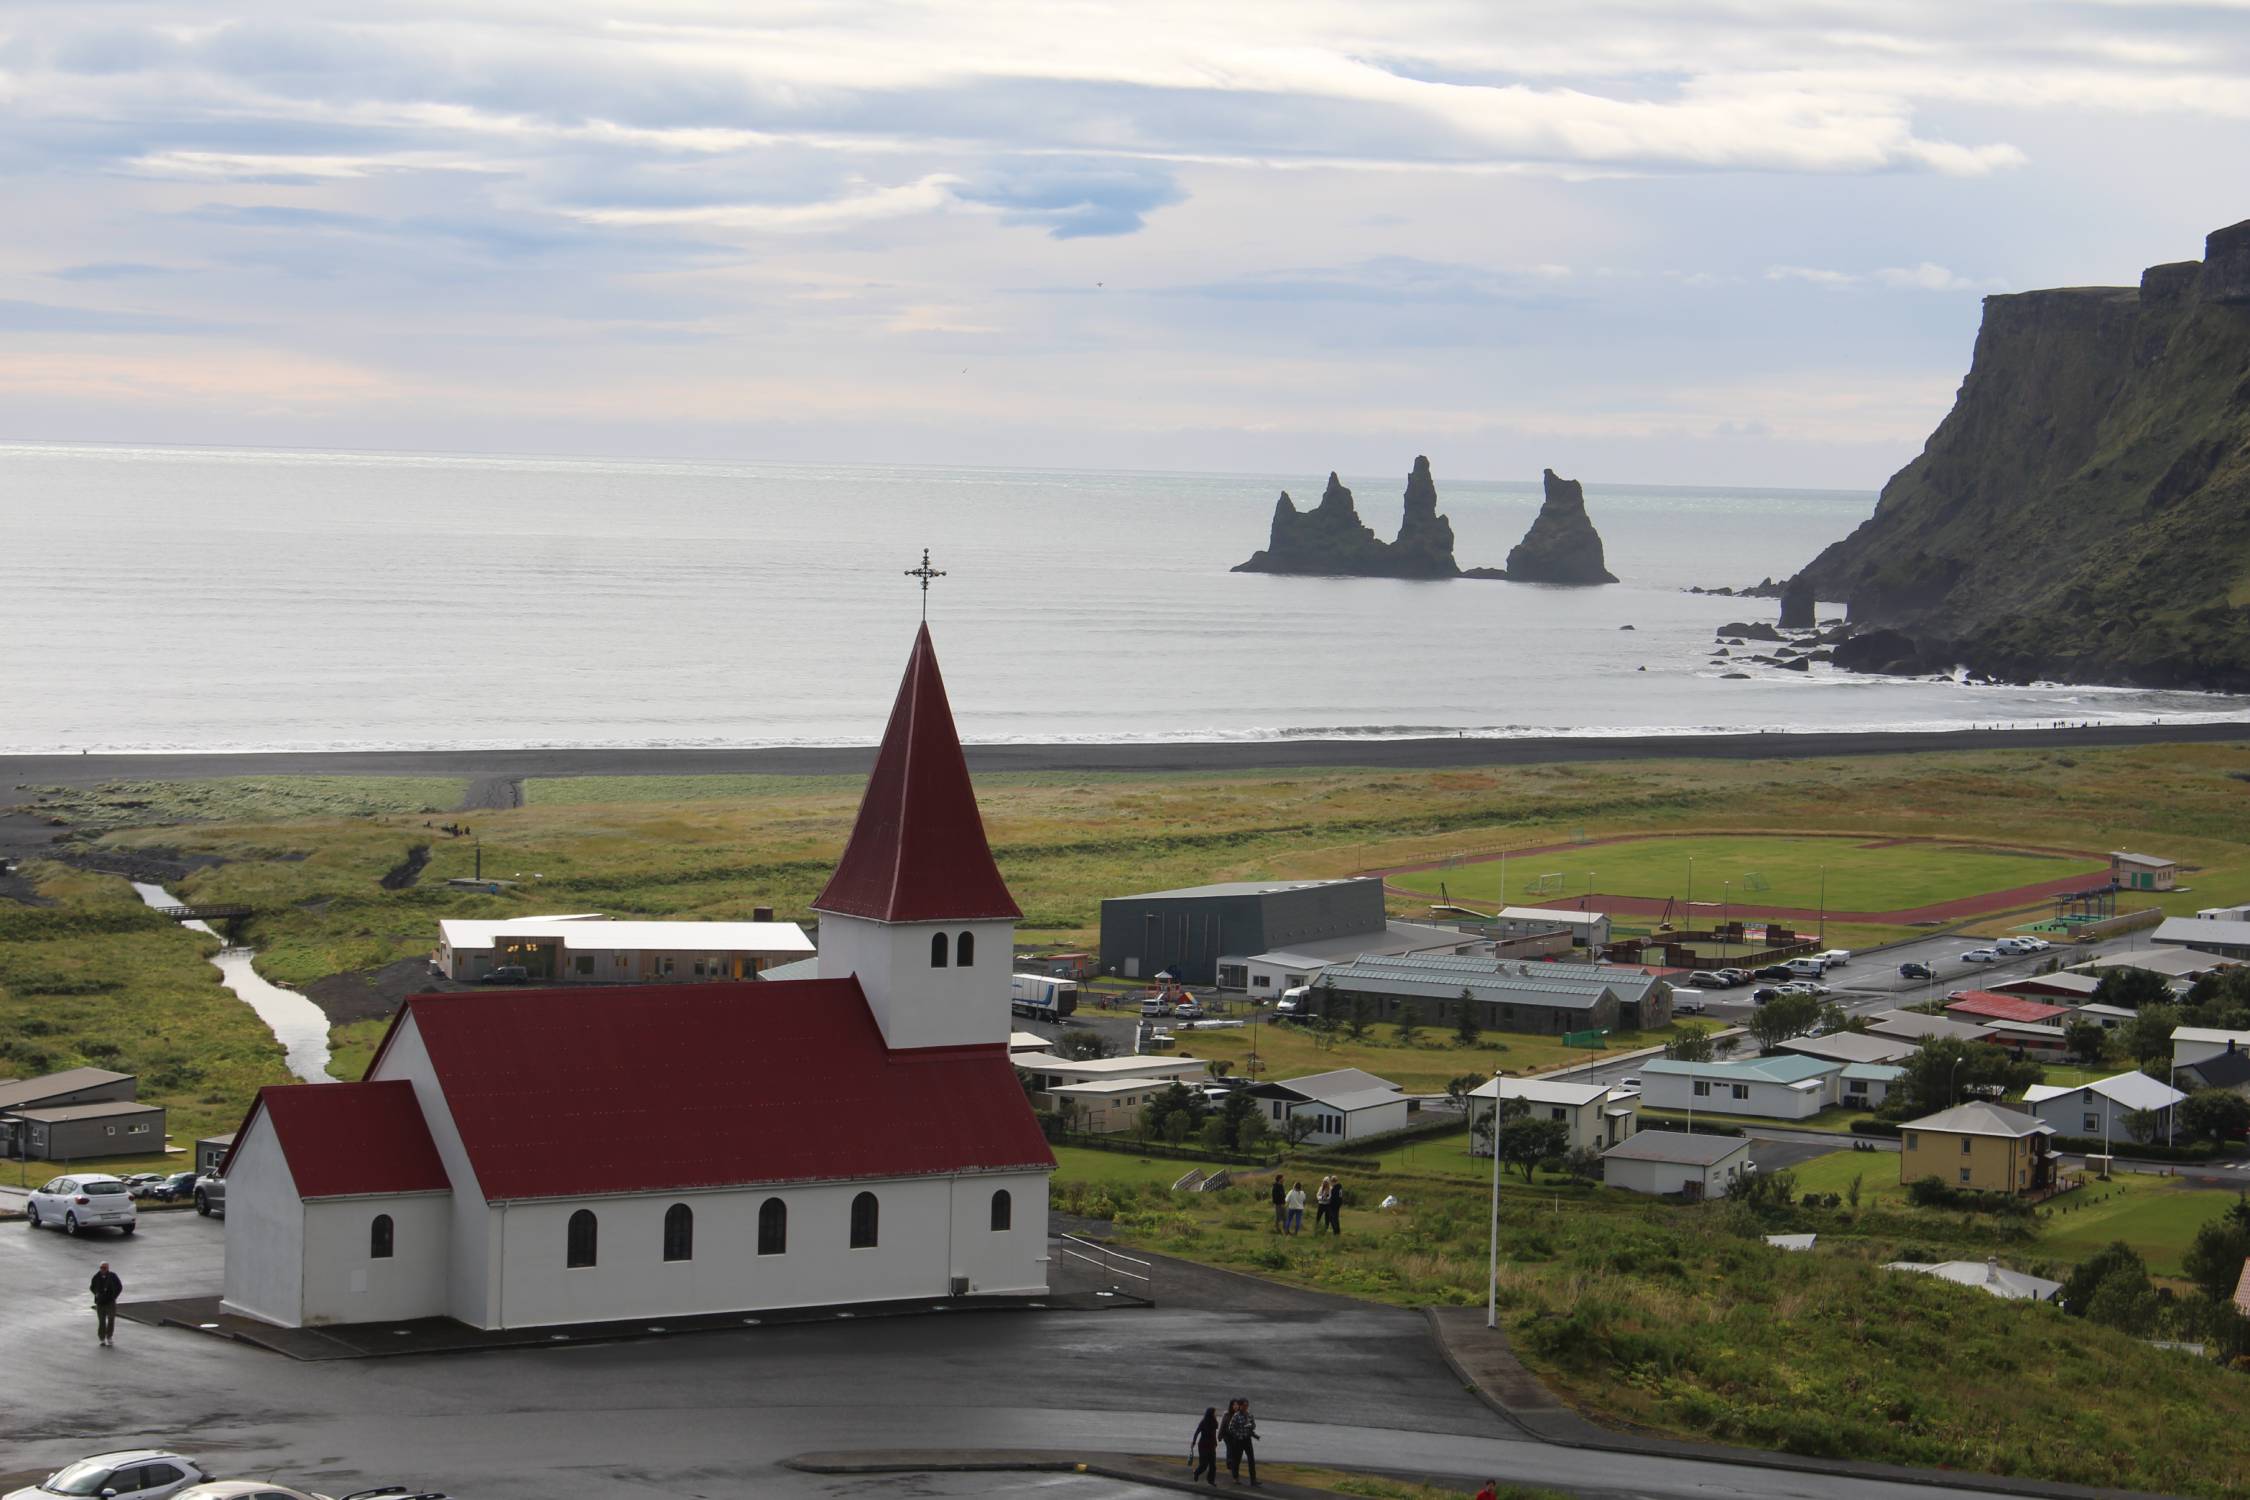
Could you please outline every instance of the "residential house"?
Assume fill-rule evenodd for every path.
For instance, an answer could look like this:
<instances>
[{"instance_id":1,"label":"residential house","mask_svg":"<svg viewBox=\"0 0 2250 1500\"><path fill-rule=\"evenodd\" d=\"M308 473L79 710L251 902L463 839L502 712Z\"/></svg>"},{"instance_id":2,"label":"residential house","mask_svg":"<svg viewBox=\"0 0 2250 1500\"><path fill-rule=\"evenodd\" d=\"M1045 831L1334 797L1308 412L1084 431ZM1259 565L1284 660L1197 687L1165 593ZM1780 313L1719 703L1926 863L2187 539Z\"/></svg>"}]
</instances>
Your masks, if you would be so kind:
<instances>
[{"instance_id":1,"label":"residential house","mask_svg":"<svg viewBox=\"0 0 2250 1500\"><path fill-rule=\"evenodd\" d=\"M2056 1184L2056 1162L2050 1144L2056 1128L2033 1115L1987 1103L1966 1103L1904 1124L1901 1135L1900 1178L1902 1185L1933 1177L1950 1187L2015 1194L2041 1192Z\"/></svg>"},{"instance_id":2,"label":"residential house","mask_svg":"<svg viewBox=\"0 0 2250 1500\"><path fill-rule=\"evenodd\" d=\"M2218 967L2223 967L2227 961L2196 946L2158 946L2102 955L2073 966L2074 971L2100 975L2116 969L2139 969L2183 985ZM2163 931L2161 924L2155 931Z\"/></svg>"},{"instance_id":3,"label":"residential house","mask_svg":"<svg viewBox=\"0 0 2250 1500\"><path fill-rule=\"evenodd\" d=\"M2063 1283L2000 1267L1995 1260L1928 1263L1905 1261L1886 1263L1882 1269L1928 1275L1960 1285L1974 1287L2001 1299L2052 1302L2058 1296Z\"/></svg>"},{"instance_id":4,"label":"residential house","mask_svg":"<svg viewBox=\"0 0 2250 1500\"><path fill-rule=\"evenodd\" d=\"M1753 1167L1749 1157L1750 1141L1745 1137L1651 1129L1640 1131L1603 1153L1604 1182L1611 1187L1659 1196L1683 1195L1693 1199L1726 1197Z\"/></svg>"},{"instance_id":5,"label":"residential house","mask_svg":"<svg viewBox=\"0 0 2250 1500\"><path fill-rule=\"evenodd\" d=\"M1987 1023L1989 1031L1988 1042L2016 1054L2041 1054L2057 1058L2068 1051L2067 1035L2061 1025L2023 1023L1996 1019Z\"/></svg>"},{"instance_id":6,"label":"residential house","mask_svg":"<svg viewBox=\"0 0 2250 1500\"><path fill-rule=\"evenodd\" d=\"M1530 1077L1491 1079L1470 1093L1470 1154L1490 1156L1493 1138L1489 1132L1479 1135L1475 1125L1490 1118L1494 1099L1523 1101L1531 1119L1563 1121L1568 1128L1567 1149L1602 1151L1636 1132L1642 1094L1605 1084Z\"/></svg>"},{"instance_id":7,"label":"residential house","mask_svg":"<svg viewBox=\"0 0 2250 1500\"><path fill-rule=\"evenodd\" d=\"M2088 1003L2075 1006L2071 1014L2064 1022L2065 1028L2074 1023L2099 1025L2103 1030L2114 1030L2130 1024L2137 1019L2137 1012L2127 1008L2100 1003Z\"/></svg>"},{"instance_id":8,"label":"residential house","mask_svg":"<svg viewBox=\"0 0 2250 1500\"><path fill-rule=\"evenodd\" d=\"M1029 1088L1039 1093L1076 1083L1130 1079L1156 1080L1165 1085L1179 1080L1194 1085L1207 1080L1209 1061L1173 1055L1147 1055L1069 1060L1049 1053L1015 1052L1011 1049L1011 1062L1028 1077Z\"/></svg>"},{"instance_id":9,"label":"residential house","mask_svg":"<svg viewBox=\"0 0 2250 1500\"><path fill-rule=\"evenodd\" d=\"M2194 1062L2176 1066L2173 1071L2175 1084L2190 1092L2213 1088L2250 1095L2250 1051L2237 1049L2211 1055Z\"/></svg>"},{"instance_id":10,"label":"residential house","mask_svg":"<svg viewBox=\"0 0 2250 1500\"><path fill-rule=\"evenodd\" d=\"M1945 1008L1948 1016L1974 1023L2002 1021L2028 1025L2045 1025L2059 1028L2072 1007L2012 995L1980 990L1964 990L1951 995Z\"/></svg>"},{"instance_id":11,"label":"residential house","mask_svg":"<svg viewBox=\"0 0 2250 1500\"><path fill-rule=\"evenodd\" d=\"M80 1067L29 1079L0 1082L0 1155L59 1161L145 1154L165 1149L165 1111L159 1106L137 1104L137 1076L94 1067Z\"/></svg>"},{"instance_id":12,"label":"residential house","mask_svg":"<svg viewBox=\"0 0 2250 1500\"><path fill-rule=\"evenodd\" d=\"M1808 1119L1835 1101L1834 1081L1845 1065L1835 1060L1801 1056L1771 1055L1755 1059L1729 1062L1695 1062L1655 1059L1640 1066L1645 1108L1661 1110L1706 1112L1784 1120Z\"/></svg>"},{"instance_id":13,"label":"residential house","mask_svg":"<svg viewBox=\"0 0 2250 1500\"><path fill-rule=\"evenodd\" d=\"M1886 1100L1890 1091L1904 1078L1906 1069L1898 1066L1866 1063L1851 1063L1844 1067L1837 1080L1837 1102L1848 1108L1861 1109L1878 1109Z\"/></svg>"},{"instance_id":14,"label":"residential house","mask_svg":"<svg viewBox=\"0 0 2250 1500\"><path fill-rule=\"evenodd\" d=\"M1419 1106L1394 1083L1358 1069L1346 1068L1284 1080L1262 1082L1251 1086L1247 1092L1267 1110L1269 1128L1281 1135L1291 1119L1311 1120L1311 1130L1304 1138L1306 1145L1336 1145L1399 1131L1411 1124Z\"/></svg>"},{"instance_id":15,"label":"residential house","mask_svg":"<svg viewBox=\"0 0 2250 1500\"><path fill-rule=\"evenodd\" d=\"M2055 999L2074 1005L2090 999L2099 987L2100 980L2094 975L2061 970L2055 972L1996 982L1984 986L1985 992Z\"/></svg>"},{"instance_id":16,"label":"residential house","mask_svg":"<svg viewBox=\"0 0 2250 1500\"><path fill-rule=\"evenodd\" d=\"M1919 1047L1919 1042L1905 1037L1870 1032L1841 1031L1820 1036L1801 1036L1779 1043L1778 1051L1844 1063L1893 1064L1911 1056Z\"/></svg>"},{"instance_id":17,"label":"residential house","mask_svg":"<svg viewBox=\"0 0 2250 1500\"><path fill-rule=\"evenodd\" d=\"M2175 1071L2225 1053L2250 1050L2250 1031L2181 1026L2175 1028L2171 1037L2173 1067Z\"/></svg>"},{"instance_id":18,"label":"residential house","mask_svg":"<svg viewBox=\"0 0 2250 1500\"><path fill-rule=\"evenodd\" d=\"M202 1138L196 1141L194 1151L194 1169L200 1176L215 1173L234 1143L235 1131Z\"/></svg>"},{"instance_id":19,"label":"residential house","mask_svg":"<svg viewBox=\"0 0 2250 1500\"><path fill-rule=\"evenodd\" d=\"M1874 1013L1864 1034L1914 1042L1936 1039L1950 1039L1968 1042L1982 1041L1990 1036L1990 1028L1980 1023L1913 1011L1891 1009Z\"/></svg>"},{"instance_id":20,"label":"residential house","mask_svg":"<svg viewBox=\"0 0 2250 1500\"><path fill-rule=\"evenodd\" d=\"M2141 891L2161 891L2174 889L2179 868L2177 861L2167 857L2127 851L2114 851L2110 857L2111 883L2119 888Z\"/></svg>"},{"instance_id":21,"label":"residential house","mask_svg":"<svg viewBox=\"0 0 2250 1500\"><path fill-rule=\"evenodd\" d=\"M2085 1085L2034 1085L2025 1090L2023 1104L2062 1135L2105 1139L2126 1147L2137 1140L2163 1142L2170 1137L2174 1108L2187 1097L2183 1092L2137 1071L2129 1071ZM2142 1112L2155 1116L2155 1128L2145 1137L2136 1137L2127 1127L2125 1116Z\"/></svg>"},{"instance_id":22,"label":"residential house","mask_svg":"<svg viewBox=\"0 0 2250 1500\"><path fill-rule=\"evenodd\" d=\"M1573 945L1585 948L1600 948L1611 941L1611 922L1607 913L1571 908L1505 906L1487 927L1497 936L1524 936L1558 929L1569 933Z\"/></svg>"},{"instance_id":23,"label":"residential house","mask_svg":"<svg viewBox=\"0 0 2250 1500\"><path fill-rule=\"evenodd\" d=\"M1042 1091L1040 1098L1057 1111L1068 1100L1074 1129L1099 1135L1136 1129L1146 1106L1174 1085L1169 1082L1146 1078L1109 1078L1061 1085Z\"/></svg>"}]
</instances>

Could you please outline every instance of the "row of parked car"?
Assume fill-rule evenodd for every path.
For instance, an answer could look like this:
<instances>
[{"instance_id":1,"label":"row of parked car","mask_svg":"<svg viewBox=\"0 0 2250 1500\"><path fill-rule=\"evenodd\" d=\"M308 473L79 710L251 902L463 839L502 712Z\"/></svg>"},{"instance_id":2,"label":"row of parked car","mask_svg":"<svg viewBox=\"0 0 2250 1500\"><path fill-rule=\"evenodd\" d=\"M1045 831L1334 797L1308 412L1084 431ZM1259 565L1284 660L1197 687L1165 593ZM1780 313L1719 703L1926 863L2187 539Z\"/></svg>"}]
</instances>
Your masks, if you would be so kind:
<instances>
[{"instance_id":1,"label":"row of parked car","mask_svg":"<svg viewBox=\"0 0 2250 1500\"><path fill-rule=\"evenodd\" d=\"M1965 951L1959 957L1959 962L1971 964L1988 964L2001 962L2007 958L2046 952L2053 946L2047 940L2031 936L2004 937L1990 945ZM1900 977L1910 980L1931 980L1937 977L1935 969L1927 963L1908 961L1897 966Z\"/></svg>"},{"instance_id":2,"label":"row of parked car","mask_svg":"<svg viewBox=\"0 0 2250 1500\"><path fill-rule=\"evenodd\" d=\"M159 1201L193 1201L200 1215L224 1214L224 1180L216 1176L183 1171L167 1174L144 1173L121 1177L104 1174L70 1174L51 1179L28 1195L25 1214L29 1228L55 1228L74 1236L96 1228L113 1229L126 1236L138 1228L136 1199Z\"/></svg>"},{"instance_id":3,"label":"row of parked car","mask_svg":"<svg viewBox=\"0 0 2250 1500\"><path fill-rule=\"evenodd\" d=\"M64 1467L36 1485L17 1489L0 1500L49 1500L53 1497L107 1497L131 1495L138 1500L332 1500L327 1496L268 1480L214 1480L200 1463L177 1453L159 1449L136 1449L95 1455ZM395 1484L352 1492L335 1500L447 1500L444 1494Z\"/></svg>"}]
</instances>

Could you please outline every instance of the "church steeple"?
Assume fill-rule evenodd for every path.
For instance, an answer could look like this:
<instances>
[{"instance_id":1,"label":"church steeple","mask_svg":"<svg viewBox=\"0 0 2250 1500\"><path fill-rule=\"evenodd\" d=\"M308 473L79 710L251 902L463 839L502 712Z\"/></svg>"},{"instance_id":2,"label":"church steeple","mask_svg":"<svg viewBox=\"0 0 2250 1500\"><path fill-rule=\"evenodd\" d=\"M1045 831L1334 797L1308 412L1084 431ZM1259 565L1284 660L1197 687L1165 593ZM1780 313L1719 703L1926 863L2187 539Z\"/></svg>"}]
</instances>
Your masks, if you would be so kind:
<instances>
[{"instance_id":1,"label":"church steeple","mask_svg":"<svg viewBox=\"0 0 2250 1500\"><path fill-rule=\"evenodd\" d=\"M855 976L891 1049L1005 1044L1010 1030L1009 976L1013 966L1013 927L1021 914L993 861L926 624L918 634L849 840L834 873L812 908L821 914L818 969L823 979Z\"/></svg>"},{"instance_id":2,"label":"church steeple","mask_svg":"<svg viewBox=\"0 0 2250 1500\"><path fill-rule=\"evenodd\" d=\"M1021 915L992 859L926 623L918 633L854 827L838 866L813 909L892 923L1019 919Z\"/></svg>"}]
</instances>

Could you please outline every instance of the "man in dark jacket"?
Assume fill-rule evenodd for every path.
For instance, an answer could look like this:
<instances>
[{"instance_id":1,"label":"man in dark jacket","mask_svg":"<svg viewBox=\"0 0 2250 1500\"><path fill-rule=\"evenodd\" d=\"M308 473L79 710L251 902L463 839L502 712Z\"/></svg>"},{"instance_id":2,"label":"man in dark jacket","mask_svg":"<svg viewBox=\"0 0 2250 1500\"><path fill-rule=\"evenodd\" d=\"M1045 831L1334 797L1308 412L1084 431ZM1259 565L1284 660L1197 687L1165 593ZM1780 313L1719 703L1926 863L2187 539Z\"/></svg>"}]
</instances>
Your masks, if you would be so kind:
<instances>
[{"instance_id":1,"label":"man in dark jacket","mask_svg":"<svg viewBox=\"0 0 2250 1500\"><path fill-rule=\"evenodd\" d=\"M97 1317L98 1339L100 1346L111 1346L114 1328L116 1303L123 1291L122 1281L111 1269L108 1262L103 1262L91 1280L90 1289Z\"/></svg>"},{"instance_id":2,"label":"man in dark jacket","mask_svg":"<svg viewBox=\"0 0 2250 1500\"><path fill-rule=\"evenodd\" d=\"M1247 1398L1236 1398L1232 1403L1219 1435L1225 1444L1230 1474L1237 1483L1241 1481L1240 1464L1247 1460L1250 1484L1257 1487L1255 1448L1257 1429Z\"/></svg>"},{"instance_id":3,"label":"man in dark jacket","mask_svg":"<svg viewBox=\"0 0 2250 1500\"><path fill-rule=\"evenodd\" d=\"M1277 1172L1274 1177L1270 1189L1270 1197L1275 1219L1275 1228L1278 1233L1286 1227L1286 1190L1282 1174Z\"/></svg>"}]
</instances>

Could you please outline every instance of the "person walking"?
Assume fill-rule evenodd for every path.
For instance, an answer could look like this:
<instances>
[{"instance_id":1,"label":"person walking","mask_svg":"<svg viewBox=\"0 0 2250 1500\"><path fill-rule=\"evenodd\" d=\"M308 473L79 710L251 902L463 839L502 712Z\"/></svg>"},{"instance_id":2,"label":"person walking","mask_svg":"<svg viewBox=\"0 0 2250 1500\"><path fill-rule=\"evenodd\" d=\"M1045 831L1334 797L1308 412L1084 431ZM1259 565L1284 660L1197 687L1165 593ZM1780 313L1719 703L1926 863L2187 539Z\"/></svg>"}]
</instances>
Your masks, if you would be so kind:
<instances>
[{"instance_id":1,"label":"person walking","mask_svg":"<svg viewBox=\"0 0 2250 1500\"><path fill-rule=\"evenodd\" d=\"M1301 1233L1307 1196L1301 1180L1290 1189L1285 1198L1286 1214L1285 1232L1290 1235Z\"/></svg>"},{"instance_id":2,"label":"person walking","mask_svg":"<svg viewBox=\"0 0 2250 1500\"><path fill-rule=\"evenodd\" d=\"M1255 1447L1257 1427L1247 1398L1237 1398L1231 1402L1226 1424L1229 1470L1236 1483L1241 1483L1240 1465L1246 1461L1249 1473L1248 1483L1259 1487L1256 1471Z\"/></svg>"},{"instance_id":3,"label":"person walking","mask_svg":"<svg viewBox=\"0 0 2250 1500\"><path fill-rule=\"evenodd\" d=\"M1286 1190L1283 1175L1277 1172L1274 1176L1270 1189L1270 1194L1274 1217L1274 1225L1276 1232L1286 1232Z\"/></svg>"},{"instance_id":4,"label":"person walking","mask_svg":"<svg viewBox=\"0 0 2250 1500\"><path fill-rule=\"evenodd\" d=\"M112 1346L116 1304L123 1291L123 1282L111 1269L109 1263L103 1262L90 1281L90 1289L97 1318L98 1343L102 1346Z\"/></svg>"},{"instance_id":5,"label":"person walking","mask_svg":"<svg viewBox=\"0 0 2250 1500\"><path fill-rule=\"evenodd\" d=\"M1221 1424L1215 1407L1208 1407L1191 1438L1191 1457L1195 1460L1191 1481L1204 1480L1216 1487L1217 1449Z\"/></svg>"},{"instance_id":6,"label":"person walking","mask_svg":"<svg viewBox=\"0 0 2250 1500\"><path fill-rule=\"evenodd\" d=\"M1487 1479L1482 1487L1477 1493L1473 1500L1498 1500L1496 1480Z\"/></svg>"}]
</instances>

